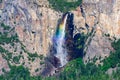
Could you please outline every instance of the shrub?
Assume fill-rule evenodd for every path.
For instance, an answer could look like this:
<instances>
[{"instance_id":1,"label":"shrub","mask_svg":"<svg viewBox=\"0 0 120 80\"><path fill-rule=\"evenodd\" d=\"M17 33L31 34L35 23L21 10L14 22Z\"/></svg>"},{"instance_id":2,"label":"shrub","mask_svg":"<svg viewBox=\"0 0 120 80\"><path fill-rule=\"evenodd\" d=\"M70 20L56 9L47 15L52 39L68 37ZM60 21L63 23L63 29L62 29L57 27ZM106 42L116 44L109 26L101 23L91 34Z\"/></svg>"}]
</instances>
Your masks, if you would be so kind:
<instances>
[{"instance_id":1,"label":"shrub","mask_svg":"<svg viewBox=\"0 0 120 80\"><path fill-rule=\"evenodd\" d=\"M54 10L55 9L57 11L66 12L74 9L81 4L82 0L72 1L72 2L64 0L48 0Z\"/></svg>"}]
</instances>

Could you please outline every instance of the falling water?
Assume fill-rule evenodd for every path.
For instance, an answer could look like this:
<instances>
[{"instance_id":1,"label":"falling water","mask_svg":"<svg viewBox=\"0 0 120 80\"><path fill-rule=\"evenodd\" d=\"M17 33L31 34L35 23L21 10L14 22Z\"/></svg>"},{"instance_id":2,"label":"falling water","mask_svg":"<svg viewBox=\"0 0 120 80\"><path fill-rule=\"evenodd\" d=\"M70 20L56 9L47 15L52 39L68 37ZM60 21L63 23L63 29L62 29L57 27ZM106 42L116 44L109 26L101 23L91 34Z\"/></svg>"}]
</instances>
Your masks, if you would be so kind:
<instances>
[{"instance_id":1,"label":"falling water","mask_svg":"<svg viewBox=\"0 0 120 80\"><path fill-rule=\"evenodd\" d=\"M56 35L55 33L53 40L54 38L54 43L53 41L54 45L54 46L56 50L56 52L54 56L59 59L59 65L60 63L59 67L63 67L67 62L67 52L65 46L65 35L66 31L65 33L66 24L68 15L67 13L63 18L62 22L60 23L56 31Z\"/></svg>"},{"instance_id":2,"label":"falling water","mask_svg":"<svg viewBox=\"0 0 120 80\"><path fill-rule=\"evenodd\" d=\"M50 52L47 58L46 57L45 69L43 69L42 75L45 76L53 75L54 74L60 71L64 65L65 66L68 62L68 60L69 62L71 58L72 59L70 54L73 53L73 48L74 50L73 45L73 32L74 28L73 21L73 17L74 17L72 13L69 12L67 13L64 15L63 15L62 19L58 25L56 29L55 34L53 36L52 41L53 43L50 47L50 51L48 52Z\"/></svg>"}]
</instances>

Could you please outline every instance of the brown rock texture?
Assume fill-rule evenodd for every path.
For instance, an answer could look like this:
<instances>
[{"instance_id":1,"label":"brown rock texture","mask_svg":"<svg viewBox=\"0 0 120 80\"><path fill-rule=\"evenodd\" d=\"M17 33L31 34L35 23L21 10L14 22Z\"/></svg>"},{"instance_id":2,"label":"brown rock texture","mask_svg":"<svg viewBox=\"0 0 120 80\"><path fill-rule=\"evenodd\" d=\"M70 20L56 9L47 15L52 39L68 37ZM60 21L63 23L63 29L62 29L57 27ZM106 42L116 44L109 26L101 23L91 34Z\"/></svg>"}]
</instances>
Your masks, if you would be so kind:
<instances>
[{"instance_id":1,"label":"brown rock texture","mask_svg":"<svg viewBox=\"0 0 120 80\"><path fill-rule=\"evenodd\" d=\"M3 58L1 54L0 55L0 74L4 74L2 70L5 70L7 72L10 70L6 60L4 59Z\"/></svg>"},{"instance_id":2,"label":"brown rock texture","mask_svg":"<svg viewBox=\"0 0 120 80\"><path fill-rule=\"evenodd\" d=\"M119 22L120 18L120 0L83 0L83 2L81 6L75 11L71 11L74 13L74 22L76 26L76 30L75 33L83 32L87 34L91 33L91 36L89 36L87 41L86 44L85 52L86 52L84 59L85 62L92 60L95 57L100 57L104 58L105 56L109 56L110 52L111 51L113 50L111 46L111 39L112 41L114 36L117 40L118 39L120 38L120 26ZM107 34L109 34L109 36L104 36Z\"/></svg>"},{"instance_id":3,"label":"brown rock texture","mask_svg":"<svg viewBox=\"0 0 120 80\"><path fill-rule=\"evenodd\" d=\"M54 10L49 7L49 2L46 0L3 0L3 1L0 5L0 14L1 18L0 19L0 23L4 23L5 25L9 25L10 27L15 29L15 31L13 32L9 32L9 36L15 34L16 32L20 41L19 43L13 43L16 45L12 46L9 44L0 45L1 46L7 50L12 53L12 58L13 58L20 55L22 56L17 64L11 60L9 61L11 65L15 65L19 66L19 65L23 64L23 66L28 67L28 68L31 73L31 75L39 75L44 67L45 66L40 64L43 64L44 60L37 57L31 59L30 54L34 54L34 53L38 54L38 57L42 55L46 57L48 55L50 47L52 43L52 38L57 26L59 22L58 22L61 17L62 13L58 12ZM114 38L119 39L120 37L120 0L83 0L82 4L76 8L76 10L71 11L74 15L74 23L75 27L73 36L78 33L84 33L89 36L86 42L85 48L85 52L84 61L86 62L90 61L95 57L100 58L98 57L102 57L101 60L106 57L109 56L110 52L114 49L111 47L111 43ZM6 71L10 71L6 60L2 58L2 55L0 55L0 74L3 74L2 69L4 67ZM2 28L0 26L0 32L2 33L4 32ZM36 70L39 69L38 73L34 70ZM106 34L108 34L111 36L106 36ZM3 64L2 60L3 61L5 62ZM98 60L97 63L99 62Z\"/></svg>"},{"instance_id":4,"label":"brown rock texture","mask_svg":"<svg viewBox=\"0 0 120 80\"><path fill-rule=\"evenodd\" d=\"M12 58L16 57L14 56L18 56L20 55L24 57L20 58L19 63L15 64L12 60L10 61L9 61L11 65L15 65L19 66L19 65L23 64L23 66L28 67L28 68L31 73L31 75L36 75L40 74L40 72L44 67L40 64L44 64L44 60L42 60L38 57L35 57L35 59L32 57L30 57L30 54L35 54L35 52L38 56L42 56L41 55L45 57L49 52L49 48L52 43L52 39L54 32L56 29L58 22L57 22L59 18L60 18L62 13L59 13L55 11L50 8L49 9L49 4L47 0L12 0L14 1L8 0L3 0L2 4L1 2L0 5L0 13L1 19L0 17L0 22L6 24L4 25L9 25L10 27L15 29L15 32L12 33L17 33L18 37L20 41L20 43L13 43L16 45L12 46L10 44L0 45L1 46L7 50L12 53ZM40 70L37 72L34 71L38 69ZM12 35L10 32L9 35ZM2 73L1 71L0 75Z\"/></svg>"}]
</instances>

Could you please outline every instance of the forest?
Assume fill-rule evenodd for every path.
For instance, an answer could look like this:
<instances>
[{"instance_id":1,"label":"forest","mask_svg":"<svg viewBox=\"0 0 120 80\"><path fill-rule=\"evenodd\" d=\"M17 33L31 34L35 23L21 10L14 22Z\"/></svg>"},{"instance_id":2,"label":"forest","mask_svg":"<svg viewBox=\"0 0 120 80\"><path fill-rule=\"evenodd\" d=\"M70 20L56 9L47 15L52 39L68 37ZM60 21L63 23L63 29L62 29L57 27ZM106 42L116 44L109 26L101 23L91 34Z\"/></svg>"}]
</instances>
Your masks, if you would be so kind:
<instances>
[{"instance_id":1,"label":"forest","mask_svg":"<svg viewBox=\"0 0 120 80\"><path fill-rule=\"evenodd\" d=\"M82 0L75 0L77 1L73 0L74 1L70 0L72 1L68 0L48 0L52 8L56 10L57 11L66 12L74 9L79 6L82 2Z\"/></svg>"},{"instance_id":2,"label":"forest","mask_svg":"<svg viewBox=\"0 0 120 80\"><path fill-rule=\"evenodd\" d=\"M3 72L5 72L5 74L0 76L0 80L114 80L112 79L116 80L120 80L120 52L120 40L116 41L115 40L112 44L113 47L115 51L111 53L109 57L103 60L103 65L96 66L94 63L87 63L86 66L83 62L82 58L78 58L69 62L65 67L58 75L54 76L47 77L37 76L30 76L30 73L26 67L25 69L22 65L20 66L13 66L9 65L11 69L10 72L6 72L3 68ZM107 74L106 71L111 68L116 68L116 70L115 72L114 70L112 74Z\"/></svg>"}]
</instances>

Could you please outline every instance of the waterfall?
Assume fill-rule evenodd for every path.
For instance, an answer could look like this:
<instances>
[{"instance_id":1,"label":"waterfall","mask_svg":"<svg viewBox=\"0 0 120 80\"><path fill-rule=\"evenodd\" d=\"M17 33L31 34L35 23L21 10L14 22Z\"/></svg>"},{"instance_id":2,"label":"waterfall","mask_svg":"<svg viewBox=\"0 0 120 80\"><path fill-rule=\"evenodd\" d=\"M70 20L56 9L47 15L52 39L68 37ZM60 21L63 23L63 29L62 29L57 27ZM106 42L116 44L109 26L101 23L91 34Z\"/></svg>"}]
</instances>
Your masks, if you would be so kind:
<instances>
[{"instance_id":1,"label":"waterfall","mask_svg":"<svg viewBox=\"0 0 120 80\"><path fill-rule=\"evenodd\" d=\"M53 38L54 40L53 39L54 46L53 44L54 48L55 46L56 52L54 55L59 61L59 67L63 67L67 62L67 52L65 46L65 39L66 29L65 31L66 27L66 26L68 14L66 14L63 18L57 29L55 34Z\"/></svg>"},{"instance_id":2,"label":"waterfall","mask_svg":"<svg viewBox=\"0 0 120 80\"><path fill-rule=\"evenodd\" d=\"M74 49L73 46L73 32L74 28L73 21L73 17L74 17L72 13L68 12L69 13L64 14L61 20L60 22L59 20L59 23L53 36L52 41L53 44L50 46L50 52L47 58L46 59L46 64L45 62L46 66L44 70L43 69L42 75L52 75L56 73L65 66L68 62L69 61L72 59L71 54L74 53L73 50Z\"/></svg>"}]
</instances>

